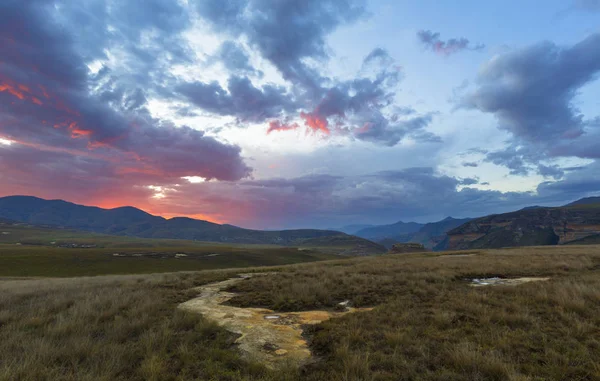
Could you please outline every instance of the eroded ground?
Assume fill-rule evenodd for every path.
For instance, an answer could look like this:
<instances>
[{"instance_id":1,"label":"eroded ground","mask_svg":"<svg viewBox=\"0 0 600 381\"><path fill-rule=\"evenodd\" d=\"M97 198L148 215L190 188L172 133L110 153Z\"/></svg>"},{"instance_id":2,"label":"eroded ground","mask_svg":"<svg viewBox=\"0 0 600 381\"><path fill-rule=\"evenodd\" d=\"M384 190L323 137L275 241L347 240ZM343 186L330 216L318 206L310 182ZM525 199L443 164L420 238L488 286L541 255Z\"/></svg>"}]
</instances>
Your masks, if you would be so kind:
<instances>
[{"instance_id":1,"label":"eroded ground","mask_svg":"<svg viewBox=\"0 0 600 381\"><path fill-rule=\"evenodd\" d=\"M232 278L225 281L212 283L198 287L199 296L187 302L180 304L179 308L189 311L200 313L206 318L216 322L230 331L240 335L236 342L246 358L263 363L269 367L274 368L284 365L299 366L309 362L311 355L307 342L302 336L303 332L302 325L315 324L350 313L361 311L369 311L373 308L357 308L345 307L345 311L340 312L324 311L310 311L277 313L270 309L256 308L241 308L222 304L233 298L236 294L224 291L227 288L252 276L265 276L269 274L240 274L240 278Z\"/></svg>"}]
</instances>

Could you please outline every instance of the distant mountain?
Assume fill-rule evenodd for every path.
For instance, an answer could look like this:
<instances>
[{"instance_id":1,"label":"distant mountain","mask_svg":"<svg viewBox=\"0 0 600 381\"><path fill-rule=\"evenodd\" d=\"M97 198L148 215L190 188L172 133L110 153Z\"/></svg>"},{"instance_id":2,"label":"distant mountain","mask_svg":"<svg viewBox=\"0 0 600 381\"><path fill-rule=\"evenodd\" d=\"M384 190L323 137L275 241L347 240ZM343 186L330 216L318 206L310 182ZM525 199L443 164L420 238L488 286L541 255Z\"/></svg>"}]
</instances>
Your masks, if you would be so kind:
<instances>
[{"instance_id":1,"label":"distant mountain","mask_svg":"<svg viewBox=\"0 0 600 381\"><path fill-rule=\"evenodd\" d=\"M564 207L527 209L509 213L487 216L470 221L448 232L448 243L446 247L451 250L482 248L495 248L517 246L552 245L595 241L597 238L586 238L600 234L600 204L591 203L589 199L583 199Z\"/></svg>"},{"instance_id":2,"label":"distant mountain","mask_svg":"<svg viewBox=\"0 0 600 381\"><path fill-rule=\"evenodd\" d=\"M568 204L564 206L566 207L581 206L596 205L600 206L600 197L586 197L588 198L583 198L574 202Z\"/></svg>"},{"instance_id":3,"label":"distant mountain","mask_svg":"<svg viewBox=\"0 0 600 381\"><path fill-rule=\"evenodd\" d=\"M340 228L329 228L328 230L340 231L341 232L348 234L355 234L361 230L369 228L374 226L375 225L363 224L356 224L352 225L347 225Z\"/></svg>"},{"instance_id":4,"label":"distant mountain","mask_svg":"<svg viewBox=\"0 0 600 381\"><path fill-rule=\"evenodd\" d=\"M525 208L519 209L522 210L529 210L542 208L544 207L540 206L534 205L536 206L523 207Z\"/></svg>"},{"instance_id":5,"label":"distant mountain","mask_svg":"<svg viewBox=\"0 0 600 381\"><path fill-rule=\"evenodd\" d=\"M264 231L245 229L230 225L223 225L187 218L179 218L167 219L149 214L133 207L124 207L113 209L105 209L79 205L60 200L48 200L27 196L12 196L0 198L0 218L38 225L61 227L107 234L133 236L145 238L162 238L237 243L259 244L302 245L304 241L317 242L319 238L342 236L348 245L352 244L372 249L367 254L385 251L381 246L357 237L353 237L337 231L304 229L300 230Z\"/></svg>"},{"instance_id":6,"label":"distant mountain","mask_svg":"<svg viewBox=\"0 0 600 381\"><path fill-rule=\"evenodd\" d=\"M459 226L471 220L470 218L461 219L457 219L450 217L448 217L440 221L429 223L422 225L418 231L411 233L399 235L376 241L390 249L395 243L407 243L409 242L422 244L426 248L430 250L443 250L445 247L446 237L446 233L450 230Z\"/></svg>"},{"instance_id":7,"label":"distant mountain","mask_svg":"<svg viewBox=\"0 0 600 381\"><path fill-rule=\"evenodd\" d=\"M411 237L411 242L415 242L422 243L426 248L436 250L434 251L444 250L446 247L446 233L451 230L467 222L472 220L472 218L454 219L456 218L448 217L440 221L426 224L415 236Z\"/></svg>"},{"instance_id":8,"label":"distant mountain","mask_svg":"<svg viewBox=\"0 0 600 381\"><path fill-rule=\"evenodd\" d=\"M380 240L386 238L393 238L402 235L417 232L424 225L414 222L410 222L406 223L401 221L393 224L387 225L382 225L374 226L359 230L354 234L360 237L368 239L375 239Z\"/></svg>"}]
</instances>

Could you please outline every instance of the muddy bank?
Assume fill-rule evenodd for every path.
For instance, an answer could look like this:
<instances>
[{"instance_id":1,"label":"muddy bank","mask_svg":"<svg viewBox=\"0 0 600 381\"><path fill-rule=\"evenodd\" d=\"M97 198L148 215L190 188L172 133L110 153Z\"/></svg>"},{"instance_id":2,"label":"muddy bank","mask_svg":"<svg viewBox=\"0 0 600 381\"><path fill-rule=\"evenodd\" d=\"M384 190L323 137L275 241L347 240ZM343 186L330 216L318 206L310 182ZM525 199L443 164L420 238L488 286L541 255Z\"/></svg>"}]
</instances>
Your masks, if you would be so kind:
<instances>
[{"instance_id":1,"label":"muddy bank","mask_svg":"<svg viewBox=\"0 0 600 381\"><path fill-rule=\"evenodd\" d=\"M272 310L259 308L241 308L222 304L233 298L236 294L223 291L225 289L252 276L268 276L268 274L240 274L240 278L232 278L225 281L207 284L194 289L200 293L198 297L179 305L180 309L200 313L207 319L214 321L228 330L241 335L236 341L240 349L246 358L260 362L272 368L284 365L300 366L310 361L311 353L306 341L302 336L302 325L313 324L318 324L329 319L360 311L369 311L373 308L363 308L359 309L348 307L343 312L321 311L310 311L277 313Z\"/></svg>"}]
</instances>

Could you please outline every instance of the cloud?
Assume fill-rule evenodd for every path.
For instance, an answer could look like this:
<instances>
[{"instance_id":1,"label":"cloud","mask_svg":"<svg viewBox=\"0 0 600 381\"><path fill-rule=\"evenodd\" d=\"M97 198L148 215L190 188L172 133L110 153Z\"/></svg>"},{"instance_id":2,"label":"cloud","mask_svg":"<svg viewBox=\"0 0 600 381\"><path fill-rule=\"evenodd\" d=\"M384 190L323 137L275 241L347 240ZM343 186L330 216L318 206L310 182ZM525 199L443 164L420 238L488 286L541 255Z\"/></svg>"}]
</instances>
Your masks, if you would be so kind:
<instances>
[{"instance_id":1,"label":"cloud","mask_svg":"<svg viewBox=\"0 0 600 381\"><path fill-rule=\"evenodd\" d=\"M233 36L244 36L252 46L256 48L264 58L271 62L280 72L286 80L303 85L306 90L319 92L322 79L317 70L304 62L305 59L324 59L328 57L325 38L340 25L355 21L366 14L364 0L311 0L300 2L294 1L244 0L229 1L225 4L220 0L206 0L197 2L197 7L201 16L210 23L217 32L226 32Z\"/></svg>"},{"instance_id":2,"label":"cloud","mask_svg":"<svg viewBox=\"0 0 600 381\"><path fill-rule=\"evenodd\" d=\"M486 45L479 44L472 46L470 41L464 37L458 38L452 38L446 41L441 40L440 33L427 30L421 30L417 32L417 36L420 42L427 48L439 54L447 56L457 53L464 50L479 51L484 49Z\"/></svg>"},{"instance_id":3,"label":"cloud","mask_svg":"<svg viewBox=\"0 0 600 381\"><path fill-rule=\"evenodd\" d=\"M526 206L541 204L559 205L570 201L578 194L574 191L565 192L556 185L552 188L549 184L542 186L538 194L532 193L504 192L481 190L468 187L477 179L458 179L444 175L429 167L370 173L363 175L337 176L325 174L263 180L251 180L234 183L220 182L208 182L196 184L181 184L176 190L166 191L163 198L151 200L153 210L174 213L187 213L222 218L225 210L227 222L243 226L258 228L328 227L341 225L350 221L365 223L389 223L401 220L435 221L450 215L456 217L470 217L516 210Z\"/></svg>"},{"instance_id":4,"label":"cloud","mask_svg":"<svg viewBox=\"0 0 600 381\"><path fill-rule=\"evenodd\" d=\"M278 121L274 120L269 123L269 127L267 131L267 135L275 131L286 131L295 130L299 128L300 126L296 123L286 123L288 124Z\"/></svg>"},{"instance_id":5,"label":"cloud","mask_svg":"<svg viewBox=\"0 0 600 381\"><path fill-rule=\"evenodd\" d=\"M300 117L308 131L317 132L327 135L331 134L348 135L358 140L367 141L388 146L393 146L397 144L403 139L409 137L420 142L442 142L439 137L425 130L432 122L435 112L416 116L416 111L409 107L399 107L394 105L394 98L396 94L396 88L401 78L401 73L395 65L393 60L385 50L377 48L364 58L363 71L369 66L371 71L370 75L359 76L354 79L345 81L338 81L326 91L311 110L300 112ZM292 128L275 128L275 130L289 130L298 128L298 124L292 124L286 123L287 127L295 126ZM276 120L274 126L284 126L282 122ZM274 130L269 128L268 132Z\"/></svg>"},{"instance_id":6,"label":"cloud","mask_svg":"<svg viewBox=\"0 0 600 381\"><path fill-rule=\"evenodd\" d=\"M381 48L376 48L364 58L363 62L363 66L367 66L377 62L381 66L387 66L393 63L393 59L385 49Z\"/></svg>"},{"instance_id":7,"label":"cloud","mask_svg":"<svg viewBox=\"0 0 600 381\"><path fill-rule=\"evenodd\" d=\"M469 167L474 168L479 167L479 164L475 162L463 162L462 165L464 167Z\"/></svg>"},{"instance_id":8,"label":"cloud","mask_svg":"<svg viewBox=\"0 0 600 381\"><path fill-rule=\"evenodd\" d=\"M208 0L197 3L198 12L217 32L243 41L277 69L290 88L289 93L269 85L257 90L246 78L245 91L231 89L231 76L227 90L217 83L196 82L181 84L175 90L199 108L215 114L233 116L242 122L269 122L266 132L295 130L302 125L310 132L328 135L347 135L355 139L392 146L407 136L421 142L439 142L440 138L423 129L432 122L432 113L408 116L415 113L410 107L399 107L393 104L397 86L402 76L401 69L385 49L376 48L366 56L355 79L341 80L325 76L318 65L330 58L325 38L339 26L354 22L366 16L364 0L311 0L300 3L292 1L242 0L228 2L225 6L221 1ZM241 66L247 71L251 70L246 56L240 53L230 41L220 47L220 54L229 49L237 58L223 63L235 72ZM252 93L248 97L241 93ZM273 90L265 95L267 89Z\"/></svg>"},{"instance_id":9,"label":"cloud","mask_svg":"<svg viewBox=\"0 0 600 381\"><path fill-rule=\"evenodd\" d=\"M223 42L215 55L209 58L208 63L213 64L220 62L223 64L226 69L233 73L242 74L255 75L259 77L263 77L263 73L259 70L257 70L251 65L250 58L243 46L232 41Z\"/></svg>"},{"instance_id":10,"label":"cloud","mask_svg":"<svg viewBox=\"0 0 600 381\"><path fill-rule=\"evenodd\" d=\"M529 174L531 169L529 165L531 163L539 160L537 156L533 157L527 149L523 147L518 147L510 146L501 150L490 152L487 154L484 160L494 164L507 167L510 171L510 175L516 175L525 176Z\"/></svg>"},{"instance_id":11,"label":"cloud","mask_svg":"<svg viewBox=\"0 0 600 381\"><path fill-rule=\"evenodd\" d=\"M269 84L258 88L253 85L249 78L238 76L231 76L228 81L227 89L222 88L218 82L214 81L210 83L196 82L186 82L178 85L175 90L191 103L204 110L218 115L233 116L243 121L262 122L267 119L280 117L284 111L291 112L297 109L296 100L285 88Z\"/></svg>"},{"instance_id":12,"label":"cloud","mask_svg":"<svg viewBox=\"0 0 600 381\"><path fill-rule=\"evenodd\" d=\"M598 78L600 74L600 34L596 33L571 46L558 46L550 42L544 42L495 56L480 69L475 89L465 95L461 101L462 106L494 115L498 122L498 127L511 133L511 141L508 148L487 154L487 161L506 166L515 174L527 175L533 166L543 176L557 177L561 172L556 168L540 165L540 161L561 157L600 158L597 142L600 138L600 132L595 119L587 119L574 104L574 99L580 88Z\"/></svg>"},{"instance_id":13,"label":"cloud","mask_svg":"<svg viewBox=\"0 0 600 381\"><path fill-rule=\"evenodd\" d=\"M598 196L600 188L600 176L597 175L600 173L600 163L596 162L577 170L569 172L562 181L550 181L542 183L538 187L538 192L542 195L547 195L560 194L568 200L574 200L588 196Z\"/></svg>"},{"instance_id":14,"label":"cloud","mask_svg":"<svg viewBox=\"0 0 600 381\"><path fill-rule=\"evenodd\" d=\"M549 42L545 42L497 56L482 67L478 78L477 89L463 99L463 106L494 114L499 122L499 127L507 130L517 137L530 141L552 141L577 138L583 134L585 125L583 116L572 103L578 89L587 83L595 79L600 71L600 34L594 34L574 46L568 47L561 47Z\"/></svg>"},{"instance_id":15,"label":"cloud","mask_svg":"<svg viewBox=\"0 0 600 381\"><path fill-rule=\"evenodd\" d=\"M47 13L53 9L48 1L2 3L0 10L0 51L3 61L0 65L0 134L3 139L13 141L12 150L3 150L1 155L12 155L16 147L36 149L45 154L56 153L72 155L74 160L81 156L92 157L96 160L109 161L120 158L123 172L152 173L171 179L178 176L196 176L224 180L236 180L249 176L251 169L243 162L239 147L224 143L188 127L176 127L170 122L153 118L145 108L146 99L143 92L116 84L104 87L104 91L96 91L87 86L96 80L88 70L75 39ZM142 14L133 18L144 26L144 22L152 23L153 27L169 28L170 20L156 19L157 15ZM163 15L162 8L154 7L152 1L149 8Z\"/></svg>"},{"instance_id":16,"label":"cloud","mask_svg":"<svg viewBox=\"0 0 600 381\"><path fill-rule=\"evenodd\" d=\"M459 181L459 184L462 185L466 186L473 185L481 183L480 182L478 178L464 178Z\"/></svg>"},{"instance_id":17,"label":"cloud","mask_svg":"<svg viewBox=\"0 0 600 381\"><path fill-rule=\"evenodd\" d=\"M433 113L415 117L404 120L396 120L392 123L385 118L377 118L377 116L372 117L369 122L365 123L362 128L358 129L355 135L359 140L369 141L383 144L387 146L394 146L407 136L419 142L440 143L442 139L437 136L424 130L433 120Z\"/></svg>"}]
</instances>

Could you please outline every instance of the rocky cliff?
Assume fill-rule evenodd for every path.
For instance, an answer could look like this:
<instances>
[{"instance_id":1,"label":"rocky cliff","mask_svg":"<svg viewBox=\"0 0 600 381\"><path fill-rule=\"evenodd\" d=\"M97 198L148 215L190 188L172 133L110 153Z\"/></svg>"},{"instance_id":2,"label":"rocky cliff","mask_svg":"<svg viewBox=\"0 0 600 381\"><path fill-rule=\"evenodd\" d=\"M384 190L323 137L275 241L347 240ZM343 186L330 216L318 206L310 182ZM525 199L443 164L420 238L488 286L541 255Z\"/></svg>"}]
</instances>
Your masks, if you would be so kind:
<instances>
[{"instance_id":1,"label":"rocky cliff","mask_svg":"<svg viewBox=\"0 0 600 381\"><path fill-rule=\"evenodd\" d=\"M553 208L543 208L527 209L504 214L492 215L476 219L466 223L448 232L447 250L457 250L479 248L495 248L515 246L557 245L580 240L586 237L600 234L600 207L587 205Z\"/></svg>"}]
</instances>

